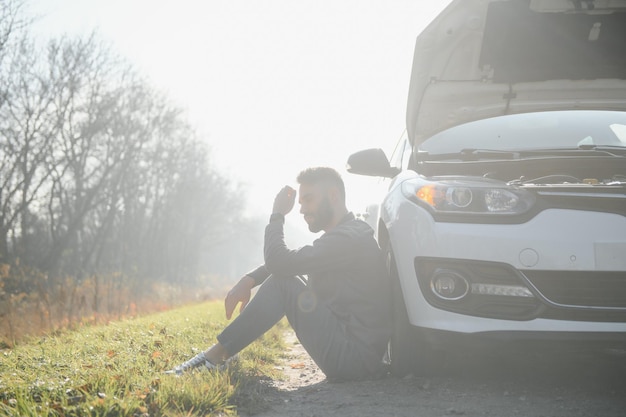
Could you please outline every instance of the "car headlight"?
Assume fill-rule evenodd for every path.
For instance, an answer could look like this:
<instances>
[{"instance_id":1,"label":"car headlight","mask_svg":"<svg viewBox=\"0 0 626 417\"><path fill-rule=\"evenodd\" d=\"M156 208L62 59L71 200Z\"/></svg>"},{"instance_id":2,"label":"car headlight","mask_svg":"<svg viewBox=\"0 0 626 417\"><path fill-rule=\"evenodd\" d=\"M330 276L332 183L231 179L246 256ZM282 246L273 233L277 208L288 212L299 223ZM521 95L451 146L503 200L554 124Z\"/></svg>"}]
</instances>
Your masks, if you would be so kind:
<instances>
[{"instance_id":1,"label":"car headlight","mask_svg":"<svg viewBox=\"0 0 626 417\"><path fill-rule=\"evenodd\" d=\"M524 190L495 181L482 178L461 179L455 178L445 178L438 180L428 180L420 178L406 181L402 184L402 192L408 199L425 206L437 213L448 213L488 215L519 215L529 211L535 201L534 195Z\"/></svg>"}]
</instances>

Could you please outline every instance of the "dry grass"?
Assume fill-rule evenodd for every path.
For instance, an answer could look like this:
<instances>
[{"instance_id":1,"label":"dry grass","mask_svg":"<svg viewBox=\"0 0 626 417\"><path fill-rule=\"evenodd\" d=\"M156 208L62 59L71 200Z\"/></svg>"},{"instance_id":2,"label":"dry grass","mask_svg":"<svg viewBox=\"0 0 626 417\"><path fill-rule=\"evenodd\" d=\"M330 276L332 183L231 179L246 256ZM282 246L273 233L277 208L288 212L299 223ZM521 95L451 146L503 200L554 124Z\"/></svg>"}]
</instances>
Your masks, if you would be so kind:
<instances>
[{"instance_id":1,"label":"dry grass","mask_svg":"<svg viewBox=\"0 0 626 417\"><path fill-rule=\"evenodd\" d=\"M48 335L67 330L75 330L85 326L95 325L167 310L174 307L195 302L199 299L196 287L188 290L157 283L139 285L130 278L118 273L94 275L78 281L73 277L68 277L64 280L53 285L47 282L47 277L36 269L18 265L0 264L0 348L11 348L27 337ZM218 297L223 293L214 289L212 297ZM205 302L211 294L205 293L201 296Z\"/></svg>"}]
</instances>

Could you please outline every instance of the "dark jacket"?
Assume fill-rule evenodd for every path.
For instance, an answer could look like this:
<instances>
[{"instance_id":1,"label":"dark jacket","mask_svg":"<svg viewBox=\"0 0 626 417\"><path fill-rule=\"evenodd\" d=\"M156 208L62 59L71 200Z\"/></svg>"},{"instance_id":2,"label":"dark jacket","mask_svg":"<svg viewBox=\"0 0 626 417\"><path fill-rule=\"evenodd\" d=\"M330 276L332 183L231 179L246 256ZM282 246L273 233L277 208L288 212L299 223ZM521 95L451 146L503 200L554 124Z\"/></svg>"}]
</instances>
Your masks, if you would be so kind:
<instances>
[{"instance_id":1,"label":"dark jacket","mask_svg":"<svg viewBox=\"0 0 626 417\"><path fill-rule=\"evenodd\" d=\"M284 239L282 216L273 216L265 231L265 239L264 252L265 264L248 274L259 284L271 274L286 276L307 275L309 288L316 293L319 302L325 303L347 327L349 333L379 352L384 352L391 333L391 303L390 286L384 256L373 236L373 231L367 223L357 219L349 212L338 225L310 244L293 251L287 248Z\"/></svg>"}]
</instances>

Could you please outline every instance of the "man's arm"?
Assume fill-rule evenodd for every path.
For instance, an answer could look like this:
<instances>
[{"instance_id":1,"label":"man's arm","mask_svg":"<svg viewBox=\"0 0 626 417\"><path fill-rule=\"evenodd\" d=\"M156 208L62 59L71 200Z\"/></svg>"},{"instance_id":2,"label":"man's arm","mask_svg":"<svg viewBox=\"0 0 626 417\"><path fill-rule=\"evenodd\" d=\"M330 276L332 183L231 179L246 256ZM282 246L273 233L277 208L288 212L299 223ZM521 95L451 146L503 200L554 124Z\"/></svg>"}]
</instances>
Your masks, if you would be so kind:
<instances>
[{"instance_id":1,"label":"man's arm","mask_svg":"<svg viewBox=\"0 0 626 417\"><path fill-rule=\"evenodd\" d=\"M283 222L276 220L266 226L265 233L264 249L265 267L272 274L277 274L287 276L304 275L342 268L349 265L354 261L355 251L353 239L348 234L336 229L326 233L321 237L315 240L312 245L307 245L295 250L288 249L284 240Z\"/></svg>"},{"instance_id":2,"label":"man's arm","mask_svg":"<svg viewBox=\"0 0 626 417\"><path fill-rule=\"evenodd\" d=\"M254 281L254 286L257 286L261 284L271 275L269 271L267 269L265 265L262 265L257 268L245 274L246 276L251 277Z\"/></svg>"},{"instance_id":3,"label":"man's arm","mask_svg":"<svg viewBox=\"0 0 626 417\"><path fill-rule=\"evenodd\" d=\"M239 310L241 311L248 303L251 297L251 290L265 281L269 277L270 273L263 264L254 270L249 272L241 278L237 284L231 288L225 299L225 307L227 320L231 318L237 304L241 303Z\"/></svg>"},{"instance_id":4,"label":"man's arm","mask_svg":"<svg viewBox=\"0 0 626 417\"><path fill-rule=\"evenodd\" d=\"M270 273L264 264L256 269L248 273L243 277L239 281L228 293L225 299L225 309L227 319L230 319L237 305L240 304L240 312L245 308L251 297L251 292L254 287L259 285L269 277ZM275 199L270 223L274 221L279 221L284 224L284 216L291 211L295 203L296 190L286 185L278 194Z\"/></svg>"}]
</instances>

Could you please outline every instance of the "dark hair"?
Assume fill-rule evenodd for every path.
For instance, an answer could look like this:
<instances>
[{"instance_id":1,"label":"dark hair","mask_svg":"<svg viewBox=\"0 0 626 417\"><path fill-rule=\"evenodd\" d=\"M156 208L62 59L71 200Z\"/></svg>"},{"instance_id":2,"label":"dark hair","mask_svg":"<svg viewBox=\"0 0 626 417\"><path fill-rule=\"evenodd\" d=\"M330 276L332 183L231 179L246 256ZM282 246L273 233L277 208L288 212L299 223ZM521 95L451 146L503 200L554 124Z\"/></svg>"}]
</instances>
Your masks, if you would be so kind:
<instances>
[{"instance_id":1,"label":"dark hair","mask_svg":"<svg viewBox=\"0 0 626 417\"><path fill-rule=\"evenodd\" d=\"M309 184L326 183L330 185L335 186L339 189L342 200L345 200L345 185L339 173L335 169L328 167L313 167L303 170L298 176L296 181L300 184Z\"/></svg>"}]
</instances>

